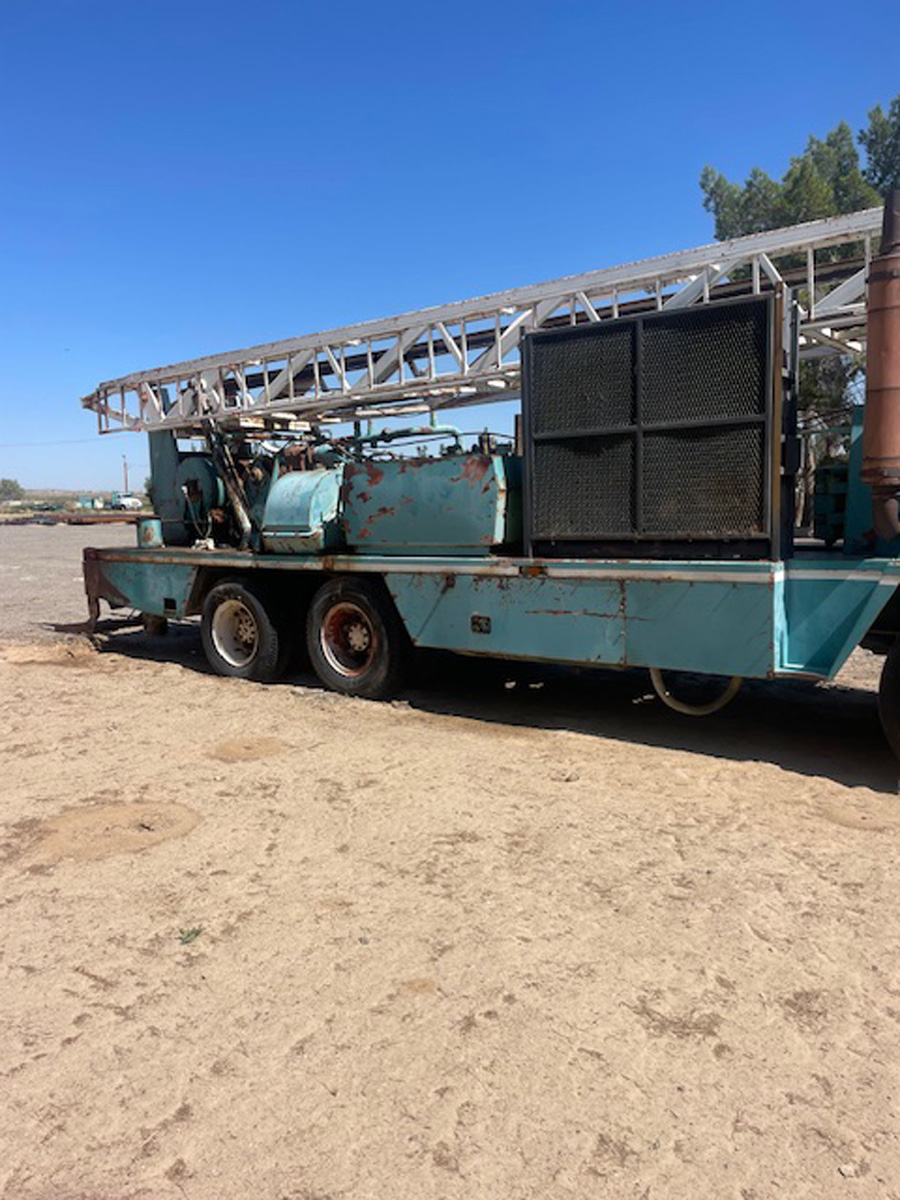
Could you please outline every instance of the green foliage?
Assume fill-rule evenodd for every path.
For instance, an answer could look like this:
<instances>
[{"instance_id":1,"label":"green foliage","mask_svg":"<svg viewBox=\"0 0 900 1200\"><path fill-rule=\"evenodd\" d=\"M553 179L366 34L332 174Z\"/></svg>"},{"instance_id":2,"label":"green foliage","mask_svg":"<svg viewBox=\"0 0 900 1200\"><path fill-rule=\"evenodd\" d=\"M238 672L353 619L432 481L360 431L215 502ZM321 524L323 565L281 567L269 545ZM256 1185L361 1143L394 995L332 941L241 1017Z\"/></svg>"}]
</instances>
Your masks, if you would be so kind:
<instances>
[{"instance_id":1,"label":"green foliage","mask_svg":"<svg viewBox=\"0 0 900 1200\"><path fill-rule=\"evenodd\" d=\"M886 116L879 104L869 112L869 127L860 132L859 139L866 152L867 166L863 172L868 182L882 195L891 187L900 187L900 94L892 100Z\"/></svg>"},{"instance_id":2,"label":"green foliage","mask_svg":"<svg viewBox=\"0 0 900 1200\"><path fill-rule=\"evenodd\" d=\"M147 500L147 502L151 508L153 507L152 476L145 477L143 490Z\"/></svg>"},{"instance_id":3,"label":"green foliage","mask_svg":"<svg viewBox=\"0 0 900 1200\"><path fill-rule=\"evenodd\" d=\"M879 104L869 112L869 125L857 135L867 159L863 167L851 129L843 120L822 139L811 135L802 154L794 157L780 181L756 166L741 185L707 165L699 178L705 208L715 216L715 238L722 240L876 206L890 186L900 186L900 94L892 100L886 115ZM798 490L797 523L811 523L812 489L815 465L824 456L846 453L846 438L833 433L834 427L846 422L849 408L858 401L865 363L846 355L804 362L800 372L800 428L805 437L804 467ZM816 255L819 262L862 254L859 246L846 245ZM777 264L783 269L803 265L799 259L784 258Z\"/></svg>"},{"instance_id":4,"label":"green foliage","mask_svg":"<svg viewBox=\"0 0 900 1200\"><path fill-rule=\"evenodd\" d=\"M24 490L17 480L5 478L0 479L0 502L6 502L14 500L21 500L24 496Z\"/></svg>"},{"instance_id":5,"label":"green foliage","mask_svg":"<svg viewBox=\"0 0 900 1200\"><path fill-rule=\"evenodd\" d=\"M870 128L860 134L860 141L867 149L869 164L863 172L851 129L842 121L823 140L811 135L802 155L793 158L781 180L775 180L758 166L753 168L744 184L735 183L710 166L704 168L700 180L704 207L715 216L715 237L721 240L874 206L880 202L880 193L873 184L900 173L900 100L900 96L891 104L891 115L885 118L879 107L870 113ZM877 168L873 167L873 151L877 157Z\"/></svg>"}]
</instances>

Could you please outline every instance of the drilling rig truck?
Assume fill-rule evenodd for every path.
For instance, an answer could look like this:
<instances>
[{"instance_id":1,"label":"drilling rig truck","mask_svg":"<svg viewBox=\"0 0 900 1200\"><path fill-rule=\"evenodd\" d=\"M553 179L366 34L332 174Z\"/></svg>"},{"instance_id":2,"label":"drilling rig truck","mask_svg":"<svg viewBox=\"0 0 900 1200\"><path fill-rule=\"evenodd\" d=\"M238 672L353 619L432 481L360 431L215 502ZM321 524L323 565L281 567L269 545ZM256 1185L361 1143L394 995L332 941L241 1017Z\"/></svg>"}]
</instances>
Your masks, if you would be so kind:
<instances>
[{"instance_id":1,"label":"drilling rig truck","mask_svg":"<svg viewBox=\"0 0 900 1200\"><path fill-rule=\"evenodd\" d=\"M154 517L139 520L136 546L84 551L84 577L92 623L100 605L138 610L152 623L200 615L204 653L219 674L263 681L277 678L300 643L325 687L376 699L399 688L412 647L561 664L647 669L662 701L698 717L723 707L746 678L831 679L860 643L885 656L880 695L881 722L895 751L900 744L900 192L879 208L771 231L466 301L142 371L101 384L81 403L96 414L100 433L138 429L149 433ZM810 463L799 390L800 362L833 355L859 362L866 352L866 404L847 405L840 453L816 473L816 528L801 538L794 515ZM508 432L461 430L469 407L504 401ZM710 678L701 701L678 690L682 672Z\"/></svg>"}]
</instances>

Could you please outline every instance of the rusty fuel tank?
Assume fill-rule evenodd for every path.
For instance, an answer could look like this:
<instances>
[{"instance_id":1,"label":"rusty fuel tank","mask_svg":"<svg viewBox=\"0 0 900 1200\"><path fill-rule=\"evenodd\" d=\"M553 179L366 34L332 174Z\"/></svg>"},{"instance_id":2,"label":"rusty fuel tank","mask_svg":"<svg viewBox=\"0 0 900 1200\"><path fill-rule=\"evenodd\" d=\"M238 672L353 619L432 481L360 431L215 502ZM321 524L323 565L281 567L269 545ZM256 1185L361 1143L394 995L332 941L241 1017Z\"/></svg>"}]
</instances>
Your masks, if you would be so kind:
<instances>
[{"instance_id":1,"label":"rusty fuel tank","mask_svg":"<svg viewBox=\"0 0 900 1200\"><path fill-rule=\"evenodd\" d=\"M882 242L879 256L872 261L869 278L867 345L866 400L864 423L862 481L872 487L874 524L879 537L890 540L900 537L900 397L900 190L892 189L885 199Z\"/></svg>"}]
</instances>

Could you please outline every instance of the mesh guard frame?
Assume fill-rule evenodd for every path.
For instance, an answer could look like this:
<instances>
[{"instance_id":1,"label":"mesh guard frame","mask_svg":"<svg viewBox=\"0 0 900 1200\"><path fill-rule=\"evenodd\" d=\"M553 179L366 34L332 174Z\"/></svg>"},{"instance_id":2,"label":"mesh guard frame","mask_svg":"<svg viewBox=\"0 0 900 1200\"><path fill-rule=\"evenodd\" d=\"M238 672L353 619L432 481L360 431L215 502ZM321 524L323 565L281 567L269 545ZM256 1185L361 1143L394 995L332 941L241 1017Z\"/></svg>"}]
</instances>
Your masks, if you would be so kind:
<instances>
[{"instance_id":1,"label":"mesh guard frame","mask_svg":"<svg viewBox=\"0 0 900 1200\"><path fill-rule=\"evenodd\" d=\"M781 473L782 382L786 384L784 413L795 412L791 384L796 362L789 339L785 359L782 344L783 294L772 293L524 334L522 342L525 552L544 556L705 558L712 557L771 558L790 553L790 514L793 492L790 479L774 487ZM630 342L629 369L623 367L622 344Z\"/></svg>"}]
</instances>

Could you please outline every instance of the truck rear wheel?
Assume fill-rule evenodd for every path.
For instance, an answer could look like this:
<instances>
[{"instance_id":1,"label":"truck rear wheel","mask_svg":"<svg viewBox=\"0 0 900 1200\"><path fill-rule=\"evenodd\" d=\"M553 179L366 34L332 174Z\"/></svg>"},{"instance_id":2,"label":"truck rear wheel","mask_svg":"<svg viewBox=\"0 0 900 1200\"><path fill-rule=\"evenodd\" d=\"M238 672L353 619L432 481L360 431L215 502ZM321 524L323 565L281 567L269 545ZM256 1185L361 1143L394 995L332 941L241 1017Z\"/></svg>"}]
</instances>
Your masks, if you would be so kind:
<instances>
[{"instance_id":1,"label":"truck rear wheel","mask_svg":"<svg viewBox=\"0 0 900 1200\"><path fill-rule=\"evenodd\" d=\"M265 682L277 678L283 669L286 649L285 642L270 614L263 596L248 584L236 581L224 581L213 587L207 595L203 608L201 634L205 654L212 668L221 675Z\"/></svg>"},{"instance_id":2,"label":"truck rear wheel","mask_svg":"<svg viewBox=\"0 0 900 1200\"><path fill-rule=\"evenodd\" d=\"M896 756L900 759L900 642L895 641L885 657L880 679L878 703L880 720L887 741Z\"/></svg>"},{"instance_id":3,"label":"truck rear wheel","mask_svg":"<svg viewBox=\"0 0 900 1200\"><path fill-rule=\"evenodd\" d=\"M341 693L375 699L390 695L400 686L407 666L409 647L407 634L391 601L379 584L365 579L330 579L316 593L310 606L307 623L307 646L314 671L325 686Z\"/></svg>"}]
</instances>

